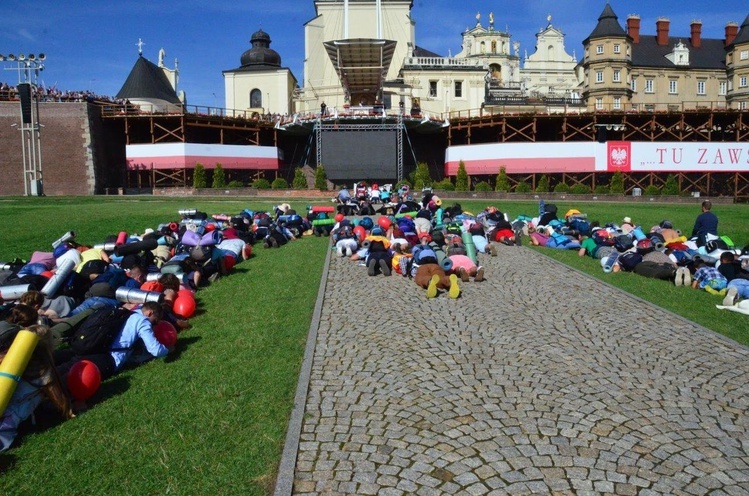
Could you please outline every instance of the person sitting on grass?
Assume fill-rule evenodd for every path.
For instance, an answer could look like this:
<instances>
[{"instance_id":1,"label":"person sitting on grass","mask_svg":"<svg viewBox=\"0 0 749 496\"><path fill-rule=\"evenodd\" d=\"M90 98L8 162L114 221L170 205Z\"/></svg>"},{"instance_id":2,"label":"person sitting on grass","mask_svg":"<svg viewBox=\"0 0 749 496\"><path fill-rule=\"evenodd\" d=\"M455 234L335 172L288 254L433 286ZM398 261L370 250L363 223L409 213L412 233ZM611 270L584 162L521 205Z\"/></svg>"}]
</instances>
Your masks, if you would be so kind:
<instances>
[{"instance_id":1,"label":"person sitting on grass","mask_svg":"<svg viewBox=\"0 0 749 496\"><path fill-rule=\"evenodd\" d=\"M726 287L728 282L725 276L717 269L706 264L702 259L697 259L694 264L696 270L693 276L692 287L696 289L703 289L711 294L722 295L726 295L727 291Z\"/></svg>"},{"instance_id":2,"label":"person sitting on grass","mask_svg":"<svg viewBox=\"0 0 749 496\"><path fill-rule=\"evenodd\" d=\"M720 264L717 270L727 279L727 292L722 306L731 306L735 304L738 299L745 299L749 298L749 272L743 270L740 262L736 260L735 254L729 251L724 251L720 257Z\"/></svg>"}]
</instances>

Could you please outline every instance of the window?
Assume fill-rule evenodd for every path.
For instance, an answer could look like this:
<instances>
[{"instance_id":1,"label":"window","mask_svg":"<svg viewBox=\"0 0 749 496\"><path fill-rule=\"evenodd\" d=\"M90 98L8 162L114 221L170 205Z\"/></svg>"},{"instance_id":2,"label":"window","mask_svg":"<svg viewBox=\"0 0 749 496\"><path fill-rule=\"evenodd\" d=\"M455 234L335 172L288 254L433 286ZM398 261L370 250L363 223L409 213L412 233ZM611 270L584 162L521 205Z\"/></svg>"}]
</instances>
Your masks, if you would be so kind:
<instances>
[{"instance_id":1,"label":"window","mask_svg":"<svg viewBox=\"0 0 749 496\"><path fill-rule=\"evenodd\" d=\"M746 110L747 108L747 103L746 101L742 101L741 103L740 101L739 108L741 110Z\"/></svg>"},{"instance_id":2,"label":"window","mask_svg":"<svg viewBox=\"0 0 749 496\"><path fill-rule=\"evenodd\" d=\"M678 81L676 80L669 80L669 94L677 94L678 90Z\"/></svg>"},{"instance_id":3,"label":"window","mask_svg":"<svg viewBox=\"0 0 749 496\"><path fill-rule=\"evenodd\" d=\"M492 40L491 43L491 53L497 53L497 44L496 40Z\"/></svg>"},{"instance_id":4,"label":"window","mask_svg":"<svg viewBox=\"0 0 749 496\"><path fill-rule=\"evenodd\" d=\"M599 83L603 83L604 80L603 73L602 71L597 71L596 74L596 82Z\"/></svg>"},{"instance_id":5,"label":"window","mask_svg":"<svg viewBox=\"0 0 749 496\"><path fill-rule=\"evenodd\" d=\"M745 76L743 76L739 78L739 87L743 88L746 87L747 87L747 77Z\"/></svg>"},{"instance_id":6,"label":"window","mask_svg":"<svg viewBox=\"0 0 749 496\"><path fill-rule=\"evenodd\" d=\"M258 89L253 89L250 93L250 108L262 108L262 92Z\"/></svg>"},{"instance_id":7,"label":"window","mask_svg":"<svg viewBox=\"0 0 749 496\"><path fill-rule=\"evenodd\" d=\"M617 110L621 109L621 98L619 97L615 97L613 103L613 109Z\"/></svg>"},{"instance_id":8,"label":"window","mask_svg":"<svg viewBox=\"0 0 749 496\"><path fill-rule=\"evenodd\" d=\"M722 96L725 96L727 92L727 84L724 80L719 83L719 87L718 94Z\"/></svg>"},{"instance_id":9,"label":"window","mask_svg":"<svg viewBox=\"0 0 749 496\"><path fill-rule=\"evenodd\" d=\"M437 95L437 85L438 81L434 80L430 80L429 83L429 97L436 97Z\"/></svg>"},{"instance_id":10,"label":"window","mask_svg":"<svg viewBox=\"0 0 749 496\"><path fill-rule=\"evenodd\" d=\"M698 81L697 84L697 94L700 95L705 95L706 93L706 82L704 81Z\"/></svg>"},{"instance_id":11,"label":"window","mask_svg":"<svg viewBox=\"0 0 749 496\"><path fill-rule=\"evenodd\" d=\"M632 92L637 92L637 83L636 79L633 78L631 81L631 88Z\"/></svg>"},{"instance_id":12,"label":"window","mask_svg":"<svg viewBox=\"0 0 749 496\"><path fill-rule=\"evenodd\" d=\"M618 44L614 44L613 47L613 53L618 54L621 52L620 49L620 45Z\"/></svg>"},{"instance_id":13,"label":"window","mask_svg":"<svg viewBox=\"0 0 749 496\"><path fill-rule=\"evenodd\" d=\"M613 82L621 82L621 71L619 70L614 70L613 75Z\"/></svg>"},{"instance_id":14,"label":"window","mask_svg":"<svg viewBox=\"0 0 749 496\"><path fill-rule=\"evenodd\" d=\"M646 79L645 84L645 93L654 93L654 80L650 79Z\"/></svg>"},{"instance_id":15,"label":"window","mask_svg":"<svg viewBox=\"0 0 749 496\"><path fill-rule=\"evenodd\" d=\"M599 54L603 54L604 52L604 46L602 45L597 45L596 48L596 53Z\"/></svg>"},{"instance_id":16,"label":"window","mask_svg":"<svg viewBox=\"0 0 749 496\"><path fill-rule=\"evenodd\" d=\"M749 51L745 50L740 52L740 60L748 60L749 58Z\"/></svg>"},{"instance_id":17,"label":"window","mask_svg":"<svg viewBox=\"0 0 749 496\"><path fill-rule=\"evenodd\" d=\"M599 97L597 97L595 102L595 106L597 110L602 110L603 108L603 98Z\"/></svg>"},{"instance_id":18,"label":"window","mask_svg":"<svg viewBox=\"0 0 749 496\"><path fill-rule=\"evenodd\" d=\"M457 98L462 98L462 90L463 82L461 81L455 81L454 88L454 96Z\"/></svg>"}]
</instances>

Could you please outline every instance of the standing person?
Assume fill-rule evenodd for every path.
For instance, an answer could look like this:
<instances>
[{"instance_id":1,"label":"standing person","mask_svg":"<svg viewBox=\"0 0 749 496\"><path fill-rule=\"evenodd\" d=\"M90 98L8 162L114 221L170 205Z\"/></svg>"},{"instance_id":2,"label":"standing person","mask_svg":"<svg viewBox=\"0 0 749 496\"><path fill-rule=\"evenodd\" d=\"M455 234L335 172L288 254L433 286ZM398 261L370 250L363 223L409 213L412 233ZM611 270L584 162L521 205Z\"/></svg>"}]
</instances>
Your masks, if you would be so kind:
<instances>
[{"instance_id":1,"label":"standing person","mask_svg":"<svg viewBox=\"0 0 749 496\"><path fill-rule=\"evenodd\" d=\"M321 108L320 112L321 116L325 116L327 113L327 107L324 101L321 103L320 110Z\"/></svg>"},{"instance_id":2,"label":"standing person","mask_svg":"<svg viewBox=\"0 0 749 496\"><path fill-rule=\"evenodd\" d=\"M697 238L697 246L704 246L706 243L706 238L709 233L714 236L718 236L718 219L716 215L711 212L712 204L710 200L706 200L702 202L701 213L696 219L692 233L692 238Z\"/></svg>"}]
</instances>

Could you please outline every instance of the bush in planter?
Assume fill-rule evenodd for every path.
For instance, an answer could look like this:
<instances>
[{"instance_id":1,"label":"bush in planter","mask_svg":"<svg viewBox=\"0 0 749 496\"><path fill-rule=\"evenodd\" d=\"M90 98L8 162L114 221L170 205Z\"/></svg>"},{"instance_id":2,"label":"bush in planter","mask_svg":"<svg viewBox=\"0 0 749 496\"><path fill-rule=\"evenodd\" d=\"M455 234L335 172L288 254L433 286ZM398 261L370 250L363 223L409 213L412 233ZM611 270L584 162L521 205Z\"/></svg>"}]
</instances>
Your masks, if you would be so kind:
<instances>
[{"instance_id":1,"label":"bush in planter","mask_svg":"<svg viewBox=\"0 0 749 496\"><path fill-rule=\"evenodd\" d=\"M315 181L314 185L315 189L322 191L327 191L328 187L327 186L327 176L324 169L322 165L317 165L315 172Z\"/></svg>"},{"instance_id":2,"label":"bush in planter","mask_svg":"<svg viewBox=\"0 0 749 496\"><path fill-rule=\"evenodd\" d=\"M570 187L570 186L564 183L558 183L554 188L554 192L557 193L570 193L571 188Z\"/></svg>"},{"instance_id":3,"label":"bush in planter","mask_svg":"<svg viewBox=\"0 0 749 496\"><path fill-rule=\"evenodd\" d=\"M654 185L648 185L642 193L646 196L660 196L661 194L661 190L658 186Z\"/></svg>"},{"instance_id":4,"label":"bush in planter","mask_svg":"<svg viewBox=\"0 0 749 496\"><path fill-rule=\"evenodd\" d=\"M545 174L540 177L540 178L536 186L536 187L535 191L541 193L545 193L550 191L550 188L549 179Z\"/></svg>"},{"instance_id":5,"label":"bush in planter","mask_svg":"<svg viewBox=\"0 0 749 496\"><path fill-rule=\"evenodd\" d=\"M459 167L456 176L456 183L455 187L456 191L469 191L469 180L467 172L465 167L465 163L461 160L459 163Z\"/></svg>"},{"instance_id":6,"label":"bush in planter","mask_svg":"<svg viewBox=\"0 0 749 496\"><path fill-rule=\"evenodd\" d=\"M293 179L292 184L293 189L307 189L307 180L303 171L302 168L297 167L295 170L295 174Z\"/></svg>"},{"instance_id":7,"label":"bush in planter","mask_svg":"<svg viewBox=\"0 0 749 496\"><path fill-rule=\"evenodd\" d=\"M594 193L599 195L608 194L609 194L609 189L607 185L597 185L594 190Z\"/></svg>"},{"instance_id":8,"label":"bush in planter","mask_svg":"<svg viewBox=\"0 0 749 496\"><path fill-rule=\"evenodd\" d=\"M532 189L531 185L528 183L523 181L518 183L515 188L515 192L518 193L529 193L533 190Z\"/></svg>"},{"instance_id":9,"label":"bush in planter","mask_svg":"<svg viewBox=\"0 0 749 496\"><path fill-rule=\"evenodd\" d=\"M589 187L583 184L578 183L571 187L570 192L570 193L575 194L590 194L591 190Z\"/></svg>"},{"instance_id":10,"label":"bush in planter","mask_svg":"<svg viewBox=\"0 0 749 496\"><path fill-rule=\"evenodd\" d=\"M501 167L498 176L497 174L496 182L495 191L502 192L509 192L511 188L508 176L507 176L505 167Z\"/></svg>"},{"instance_id":11,"label":"bush in planter","mask_svg":"<svg viewBox=\"0 0 749 496\"><path fill-rule=\"evenodd\" d=\"M624 188L624 179L621 171L618 171L613 174L609 186L609 190L611 194L624 194L625 189Z\"/></svg>"},{"instance_id":12,"label":"bush in planter","mask_svg":"<svg viewBox=\"0 0 749 496\"><path fill-rule=\"evenodd\" d=\"M230 181L227 185L228 188L240 188L244 187L244 183L242 181L238 180L232 180L234 181Z\"/></svg>"},{"instance_id":13,"label":"bush in planter","mask_svg":"<svg viewBox=\"0 0 749 496\"><path fill-rule=\"evenodd\" d=\"M434 189L438 190L449 191L455 191L455 186L449 178L446 178L441 181L433 185Z\"/></svg>"},{"instance_id":14,"label":"bush in planter","mask_svg":"<svg viewBox=\"0 0 749 496\"><path fill-rule=\"evenodd\" d=\"M202 188L206 188L207 186L206 173L203 164L197 163L194 169L193 176L193 187L197 189Z\"/></svg>"},{"instance_id":15,"label":"bush in planter","mask_svg":"<svg viewBox=\"0 0 749 496\"><path fill-rule=\"evenodd\" d=\"M288 189L288 182L283 178L276 178L271 184L271 188L274 189Z\"/></svg>"},{"instance_id":16,"label":"bush in planter","mask_svg":"<svg viewBox=\"0 0 749 496\"><path fill-rule=\"evenodd\" d=\"M481 181L475 185L474 190L478 192L487 192L492 191L492 187L489 183L485 181Z\"/></svg>"},{"instance_id":17,"label":"bush in planter","mask_svg":"<svg viewBox=\"0 0 749 496\"><path fill-rule=\"evenodd\" d=\"M662 189L661 194L666 195L679 195L680 192L678 182L676 176L673 174L669 174Z\"/></svg>"},{"instance_id":18,"label":"bush in planter","mask_svg":"<svg viewBox=\"0 0 749 496\"><path fill-rule=\"evenodd\" d=\"M416 168L413 174L413 181L414 189L418 191L422 190L426 187L432 187L432 178L430 177L428 165L423 162L418 162Z\"/></svg>"},{"instance_id":19,"label":"bush in planter","mask_svg":"<svg viewBox=\"0 0 749 496\"><path fill-rule=\"evenodd\" d=\"M226 187L226 181L225 172L221 164L217 163L215 168L213 172L213 176L212 187L218 189Z\"/></svg>"},{"instance_id":20,"label":"bush in planter","mask_svg":"<svg viewBox=\"0 0 749 496\"><path fill-rule=\"evenodd\" d=\"M252 186L253 188L260 189L271 189L271 185L269 181L264 178L260 178L253 181Z\"/></svg>"}]
</instances>

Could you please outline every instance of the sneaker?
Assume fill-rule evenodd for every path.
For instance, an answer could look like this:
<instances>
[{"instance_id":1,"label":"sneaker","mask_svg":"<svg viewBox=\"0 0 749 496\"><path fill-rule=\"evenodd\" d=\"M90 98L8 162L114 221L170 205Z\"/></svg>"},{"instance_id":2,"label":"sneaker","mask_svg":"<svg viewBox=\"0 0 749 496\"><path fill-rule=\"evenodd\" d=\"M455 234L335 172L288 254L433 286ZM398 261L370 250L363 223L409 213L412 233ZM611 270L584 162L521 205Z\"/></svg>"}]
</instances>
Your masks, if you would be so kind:
<instances>
[{"instance_id":1,"label":"sneaker","mask_svg":"<svg viewBox=\"0 0 749 496\"><path fill-rule=\"evenodd\" d=\"M492 242L489 246L489 252L492 257L496 257L497 255L497 248L495 244L493 243Z\"/></svg>"},{"instance_id":2,"label":"sneaker","mask_svg":"<svg viewBox=\"0 0 749 496\"><path fill-rule=\"evenodd\" d=\"M675 276L674 281L675 286L682 286L684 282L683 280L684 278L683 272L685 268L683 267L678 267L675 272Z\"/></svg>"},{"instance_id":3,"label":"sneaker","mask_svg":"<svg viewBox=\"0 0 749 496\"><path fill-rule=\"evenodd\" d=\"M469 275L465 268L463 267L459 267L457 273L463 283L464 282L468 282L469 280Z\"/></svg>"},{"instance_id":4,"label":"sneaker","mask_svg":"<svg viewBox=\"0 0 749 496\"><path fill-rule=\"evenodd\" d=\"M215 272L209 276L208 280L210 283L214 283L220 276L219 272Z\"/></svg>"},{"instance_id":5,"label":"sneaker","mask_svg":"<svg viewBox=\"0 0 749 496\"><path fill-rule=\"evenodd\" d=\"M440 277L436 274L434 274L431 279L429 285L427 289L427 298L433 298L437 296L437 285L439 282Z\"/></svg>"},{"instance_id":6,"label":"sneaker","mask_svg":"<svg viewBox=\"0 0 749 496\"><path fill-rule=\"evenodd\" d=\"M352 248L349 246L347 246L345 250L345 252L346 256L351 257L353 254Z\"/></svg>"},{"instance_id":7,"label":"sneaker","mask_svg":"<svg viewBox=\"0 0 749 496\"><path fill-rule=\"evenodd\" d=\"M449 297L455 299L460 295L460 289L458 283L458 276L452 273L449 277L450 280Z\"/></svg>"},{"instance_id":8,"label":"sneaker","mask_svg":"<svg viewBox=\"0 0 749 496\"><path fill-rule=\"evenodd\" d=\"M504 240L504 244L508 246L514 246L514 242L508 238Z\"/></svg>"},{"instance_id":9,"label":"sneaker","mask_svg":"<svg viewBox=\"0 0 749 496\"><path fill-rule=\"evenodd\" d=\"M279 247L278 242L274 237L271 237L270 240L271 247L276 248L278 248Z\"/></svg>"},{"instance_id":10,"label":"sneaker","mask_svg":"<svg viewBox=\"0 0 749 496\"><path fill-rule=\"evenodd\" d=\"M522 246L522 230L519 229L515 231L515 245L518 246Z\"/></svg>"},{"instance_id":11,"label":"sneaker","mask_svg":"<svg viewBox=\"0 0 749 496\"><path fill-rule=\"evenodd\" d=\"M482 266L478 266L476 275L474 277L474 282L482 282L484 279L484 269Z\"/></svg>"},{"instance_id":12,"label":"sneaker","mask_svg":"<svg viewBox=\"0 0 749 496\"><path fill-rule=\"evenodd\" d=\"M376 266L377 262L378 261L373 258L367 261L367 272L369 276L375 276L376 272Z\"/></svg>"},{"instance_id":13,"label":"sneaker","mask_svg":"<svg viewBox=\"0 0 749 496\"><path fill-rule=\"evenodd\" d=\"M409 258L405 256L401 256L398 262L400 267L401 274L405 277L409 276L408 271Z\"/></svg>"},{"instance_id":14,"label":"sneaker","mask_svg":"<svg viewBox=\"0 0 749 496\"><path fill-rule=\"evenodd\" d=\"M738 295L738 290L736 287L733 287L729 288L725 297L723 300L722 305L725 306L733 306L735 303L736 299Z\"/></svg>"},{"instance_id":15,"label":"sneaker","mask_svg":"<svg viewBox=\"0 0 749 496\"><path fill-rule=\"evenodd\" d=\"M343 247L342 246L338 246L336 249L336 252L339 257L343 257L344 255Z\"/></svg>"},{"instance_id":16,"label":"sneaker","mask_svg":"<svg viewBox=\"0 0 749 496\"><path fill-rule=\"evenodd\" d=\"M382 274L385 276L391 276L391 270L390 265L385 259L381 259L378 261Z\"/></svg>"},{"instance_id":17,"label":"sneaker","mask_svg":"<svg viewBox=\"0 0 749 496\"><path fill-rule=\"evenodd\" d=\"M688 267L683 267L683 285L686 286L691 286L692 282L692 278L691 273Z\"/></svg>"}]
</instances>

